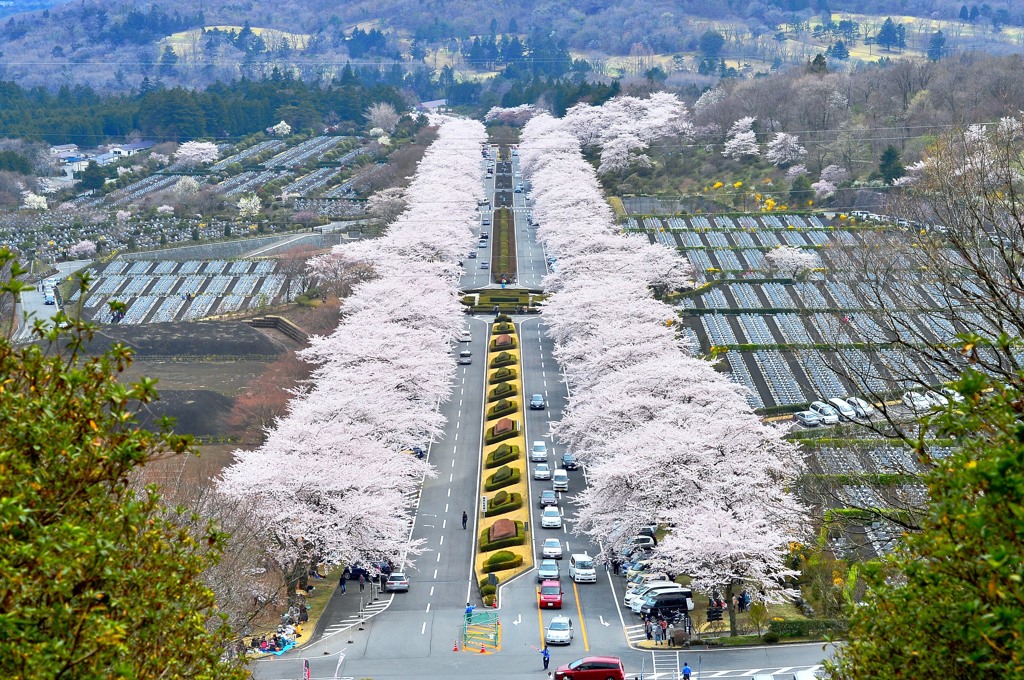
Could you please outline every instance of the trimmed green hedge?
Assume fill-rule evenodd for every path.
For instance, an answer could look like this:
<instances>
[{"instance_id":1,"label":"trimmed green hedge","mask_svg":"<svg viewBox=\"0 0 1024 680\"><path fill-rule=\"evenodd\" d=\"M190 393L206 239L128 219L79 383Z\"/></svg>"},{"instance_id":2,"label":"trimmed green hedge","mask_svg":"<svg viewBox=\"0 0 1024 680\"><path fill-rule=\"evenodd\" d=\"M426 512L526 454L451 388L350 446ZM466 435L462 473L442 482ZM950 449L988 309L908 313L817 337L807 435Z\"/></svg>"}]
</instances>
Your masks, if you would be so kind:
<instances>
[{"instance_id":1,"label":"trimmed green hedge","mask_svg":"<svg viewBox=\"0 0 1024 680\"><path fill-rule=\"evenodd\" d=\"M492 334L500 334L504 333L511 334L515 334L515 328L514 324L507 322L500 322L493 325ZM516 300L508 300L511 302L520 302L517 298Z\"/></svg>"},{"instance_id":2,"label":"trimmed green hedge","mask_svg":"<svg viewBox=\"0 0 1024 680\"><path fill-rule=\"evenodd\" d=\"M479 535L479 552L484 553L493 551L508 547L526 544L526 532L523 522L517 521L515 523L517 531L516 536L505 538L489 543L488 540L488 534L489 528L484 527Z\"/></svg>"},{"instance_id":3,"label":"trimmed green hedge","mask_svg":"<svg viewBox=\"0 0 1024 680\"><path fill-rule=\"evenodd\" d=\"M840 633L846 631L846 623L840 620L824 619L794 619L790 620L773 620L769 622L769 633L773 633L782 638L799 638L818 637L833 633Z\"/></svg>"},{"instance_id":4,"label":"trimmed green hedge","mask_svg":"<svg viewBox=\"0 0 1024 680\"><path fill-rule=\"evenodd\" d=\"M508 382L502 382L488 392L487 402L491 402L509 398L518 395L518 388L514 383Z\"/></svg>"},{"instance_id":5,"label":"trimmed green hedge","mask_svg":"<svg viewBox=\"0 0 1024 680\"><path fill-rule=\"evenodd\" d=\"M500 491L488 505L487 511L485 513L486 518L506 513L521 508L523 504L522 494L515 492L509 494L504 491ZM498 500L501 494L506 494L500 503Z\"/></svg>"},{"instance_id":6,"label":"trimmed green hedge","mask_svg":"<svg viewBox=\"0 0 1024 680\"><path fill-rule=\"evenodd\" d=\"M488 420L499 418L516 412L518 410L518 406L517 402L510 400L502 400L487 409L486 416Z\"/></svg>"},{"instance_id":7,"label":"trimmed green hedge","mask_svg":"<svg viewBox=\"0 0 1024 680\"><path fill-rule=\"evenodd\" d=\"M485 573L516 568L524 562L523 557L515 554L509 551L498 551L487 559L484 564L482 569Z\"/></svg>"},{"instance_id":8,"label":"trimmed green hedge","mask_svg":"<svg viewBox=\"0 0 1024 680\"><path fill-rule=\"evenodd\" d=\"M495 351L507 349L514 349L518 347L518 343L517 338L513 335L509 335L509 338L512 344L497 346L497 338L492 338L490 345L490 350Z\"/></svg>"},{"instance_id":9,"label":"trimmed green hedge","mask_svg":"<svg viewBox=\"0 0 1024 680\"><path fill-rule=\"evenodd\" d=\"M503 350L501 353L491 359L489 363L490 368L499 368L505 366L515 365L518 361L517 357Z\"/></svg>"},{"instance_id":10,"label":"trimmed green hedge","mask_svg":"<svg viewBox=\"0 0 1024 680\"><path fill-rule=\"evenodd\" d=\"M511 381L518 379L518 372L516 368L508 367L502 367L496 371L489 379L489 384L495 385L502 382Z\"/></svg>"},{"instance_id":11,"label":"trimmed green hedge","mask_svg":"<svg viewBox=\"0 0 1024 680\"><path fill-rule=\"evenodd\" d=\"M503 444L487 455L485 459L485 468L493 468L518 459L520 455L520 446L513 444Z\"/></svg>"},{"instance_id":12,"label":"trimmed green hedge","mask_svg":"<svg viewBox=\"0 0 1024 680\"><path fill-rule=\"evenodd\" d=\"M514 468L504 465L487 477L484 488L487 492L492 491L518 483L521 477L521 473L518 468Z\"/></svg>"},{"instance_id":13,"label":"trimmed green hedge","mask_svg":"<svg viewBox=\"0 0 1024 680\"><path fill-rule=\"evenodd\" d=\"M493 444L518 436L521 432L521 427L518 421L513 421L514 425L512 429L505 432L496 434L494 431L495 426L488 427L485 433L485 444Z\"/></svg>"}]
</instances>

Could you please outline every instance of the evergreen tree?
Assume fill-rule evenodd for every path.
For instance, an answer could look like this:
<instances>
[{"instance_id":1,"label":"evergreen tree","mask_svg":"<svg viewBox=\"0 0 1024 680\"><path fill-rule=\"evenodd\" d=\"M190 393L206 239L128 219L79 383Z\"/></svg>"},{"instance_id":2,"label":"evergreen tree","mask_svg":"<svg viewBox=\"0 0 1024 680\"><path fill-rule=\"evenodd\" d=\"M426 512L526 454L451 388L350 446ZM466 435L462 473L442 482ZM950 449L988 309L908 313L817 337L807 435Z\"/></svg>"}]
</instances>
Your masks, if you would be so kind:
<instances>
[{"instance_id":1,"label":"evergreen tree","mask_svg":"<svg viewBox=\"0 0 1024 680\"><path fill-rule=\"evenodd\" d=\"M838 40L831 48L831 54L832 58L843 61L848 60L850 55L849 50L843 40Z\"/></svg>"},{"instance_id":2,"label":"evergreen tree","mask_svg":"<svg viewBox=\"0 0 1024 680\"><path fill-rule=\"evenodd\" d=\"M80 176L79 187L84 190L96 190L103 187L107 178L107 174L105 170L94 161L89 161L86 168L79 173Z\"/></svg>"},{"instance_id":3,"label":"evergreen tree","mask_svg":"<svg viewBox=\"0 0 1024 680\"><path fill-rule=\"evenodd\" d=\"M808 72L822 74L828 73L827 61L823 55L819 54L814 57L808 65Z\"/></svg>"},{"instance_id":4,"label":"evergreen tree","mask_svg":"<svg viewBox=\"0 0 1024 680\"><path fill-rule=\"evenodd\" d=\"M170 77L176 74L176 66L179 60L178 55L170 45L166 45L160 57L158 71L161 76Z\"/></svg>"},{"instance_id":5,"label":"evergreen tree","mask_svg":"<svg viewBox=\"0 0 1024 680\"><path fill-rule=\"evenodd\" d=\"M969 12L968 7L964 4L961 8L959 14L959 19L965 22L969 21Z\"/></svg>"},{"instance_id":6,"label":"evergreen tree","mask_svg":"<svg viewBox=\"0 0 1024 680\"><path fill-rule=\"evenodd\" d=\"M888 50L897 45L899 41L899 37L896 26L891 17L886 19L876 37L876 43L884 47Z\"/></svg>"},{"instance_id":7,"label":"evergreen tree","mask_svg":"<svg viewBox=\"0 0 1024 680\"><path fill-rule=\"evenodd\" d=\"M496 18L492 18L489 27L489 32L491 36L495 36L498 31L498 23Z\"/></svg>"},{"instance_id":8,"label":"evergreen tree","mask_svg":"<svg viewBox=\"0 0 1024 680\"><path fill-rule=\"evenodd\" d=\"M969 19L972 23L976 22L980 15L980 11L977 5L971 7Z\"/></svg>"},{"instance_id":9,"label":"evergreen tree","mask_svg":"<svg viewBox=\"0 0 1024 680\"><path fill-rule=\"evenodd\" d=\"M516 19L513 17L509 19L508 26L508 33L513 34L519 33L519 28Z\"/></svg>"},{"instance_id":10,"label":"evergreen tree","mask_svg":"<svg viewBox=\"0 0 1024 680\"><path fill-rule=\"evenodd\" d=\"M942 31L938 30L932 35L929 41L927 52L927 56L930 61L935 62L939 61L944 54L946 39Z\"/></svg>"},{"instance_id":11,"label":"evergreen tree","mask_svg":"<svg viewBox=\"0 0 1024 680\"><path fill-rule=\"evenodd\" d=\"M887 184L891 184L897 179L905 175L905 169L902 163L901 154L899 150L894 145L889 145L883 151L880 157L879 172L881 176Z\"/></svg>"},{"instance_id":12,"label":"evergreen tree","mask_svg":"<svg viewBox=\"0 0 1024 680\"><path fill-rule=\"evenodd\" d=\"M716 59L726 43L723 35L717 31L710 29L702 34L699 40L699 50L705 59Z\"/></svg>"},{"instance_id":13,"label":"evergreen tree","mask_svg":"<svg viewBox=\"0 0 1024 680\"><path fill-rule=\"evenodd\" d=\"M794 205L806 205L807 201L814 199L814 192L811 181L808 175L802 175L795 178L791 186L789 194L790 202Z\"/></svg>"}]
</instances>

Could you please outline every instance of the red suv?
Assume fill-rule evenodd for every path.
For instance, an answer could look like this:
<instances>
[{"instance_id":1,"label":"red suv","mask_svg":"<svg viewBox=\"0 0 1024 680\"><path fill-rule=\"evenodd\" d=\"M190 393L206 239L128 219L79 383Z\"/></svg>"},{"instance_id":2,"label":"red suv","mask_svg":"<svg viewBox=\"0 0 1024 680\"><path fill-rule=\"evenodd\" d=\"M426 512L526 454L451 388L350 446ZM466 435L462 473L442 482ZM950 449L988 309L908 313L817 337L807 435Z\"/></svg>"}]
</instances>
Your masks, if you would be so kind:
<instances>
[{"instance_id":1,"label":"red suv","mask_svg":"<svg viewBox=\"0 0 1024 680\"><path fill-rule=\"evenodd\" d=\"M554 580L546 580L541 583L539 594L539 608L550 608L561 609L563 592L558 581Z\"/></svg>"},{"instance_id":2,"label":"red suv","mask_svg":"<svg viewBox=\"0 0 1024 680\"><path fill-rule=\"evenodd\" d=\"M592 656L582 658L560 667L555 672L554 676L555 680L625 680L624 668L620 659L616 657Z\"/></svg>"}]
</instances>

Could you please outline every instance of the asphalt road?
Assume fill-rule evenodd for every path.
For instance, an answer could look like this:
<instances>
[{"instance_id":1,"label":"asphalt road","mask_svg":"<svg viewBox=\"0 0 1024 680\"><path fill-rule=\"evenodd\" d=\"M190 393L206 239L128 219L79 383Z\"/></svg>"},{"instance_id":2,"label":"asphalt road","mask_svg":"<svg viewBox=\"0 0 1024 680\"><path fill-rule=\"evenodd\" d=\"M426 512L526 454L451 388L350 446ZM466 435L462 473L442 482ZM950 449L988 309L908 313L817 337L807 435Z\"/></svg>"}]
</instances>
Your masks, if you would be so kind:
<instances>
[{"instance_id":1,"label":"asphalt road","mask_svg":"<svg viewBox=\"0 0 1024 680\"><path fill-rule=\"evenodd\" d=\"M778 672L815 667L825 655L820 644L737 649L655 653L635 650L627 642L643 636L635 617L621 606L623 580L598 567L598 583L574 584L568 577L568 556L573 553L599 554L599 548L572 534L575 494L586 484L584 470L570 471L569 493L558 493L564 526L560 529L540 529L538 497L552 482L533 480L530 474L531 538L537 560L543 539L556 536L562 542L564 558L560 562L564 594L562 611L540 611L537 604L537 583L535 570L500 585L500 651L482 654L477 650L452 651L453 643L460 638L466 601L479 605L472 573L474 535L480 513L479 467L483 417L486 344L491 317L466 317L473 341L456 346L455 352L468 347L473 353L473 364L459 367L451 399L441 407L448 424L444 436L429 448L429 460L439 475L423 484L411 539L421 542L423 550L406 569L411 581L410 592L391 595L387 610L367 622L366 630L321 639L292 656L258 664L253 675L261 680L300 678L302 657L309 660L313 678L482 678L542 678L541 650L545 625L558 613L571 617L576 635L568 647L552 649L551 669L587 654L608 654L622 657L629 677L672 678L685 660L703 677L748 678L755 672ZM550 423L560 418L569 397L540 316L516 318L520 333L524 395L543 394L547 409L525 411L526 446L537 440L546 441L551 469L560 467L563 445L550 437ZM520 286L538 287L547 270L544 254L527 223L525 193L505 193L501 200L512 203L516 220ZM467 259L462 288L481 287L489 283L487 273ZM499 177L519 183L517 157L509 164L498 164ZM469 529L460 527L463 509L470 515ZM488 192L494 193L494 181L484 179Z\"/></svg>"},{"instance_id":2,"label":"asphalt road","mask_svg":"<svg viewBox=\"0 0 1024 680\"><path fill-rule=\"evenodd\" d=\"M45 305L42 282L39 282L32 291L25 292L22 296L18 311L20 327L15 336L15 341L27 341L30 336L29 332L35 319L46 319L51 317L57 312L58 307L54 305ZM54 276L62 279L82 269L90 264L90 260L77 260L79 261L60 262L55 265L59 273ZM23 320L27 318L27 322Z\"/></svg>"}]
</instances>

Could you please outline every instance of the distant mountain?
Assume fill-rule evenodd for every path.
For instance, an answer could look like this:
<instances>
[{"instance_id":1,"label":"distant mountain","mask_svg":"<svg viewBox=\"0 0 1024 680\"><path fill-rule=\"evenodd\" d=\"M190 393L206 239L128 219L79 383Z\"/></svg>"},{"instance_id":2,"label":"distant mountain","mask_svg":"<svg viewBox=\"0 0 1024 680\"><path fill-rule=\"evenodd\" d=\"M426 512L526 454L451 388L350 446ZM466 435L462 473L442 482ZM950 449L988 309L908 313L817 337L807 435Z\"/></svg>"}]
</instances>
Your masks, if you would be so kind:
<instances>
[{"instance_id":1,"label":"distant mountain","mask_svg":"<svg viewBox=\"0 0 1024 680\"><path fill-rule=\"evenodd\" d=\"M218 80L267 74L276 66L306 78L337 75L337 65L345 62L404 61L406 66L443 67L453 51L465 66L465 54L473 38L551 36L561 47L598 61L615 55L642 58L655 54L698 53L702 48L701 36L711 29L723 34L728 55L765 60L765 47L755 56L745 45L758 41L769 47L780 30L801 31L811 24L846 12L923 17L912 29L927 34L936 19L957 22L965 6L958 0L727 0L709 3L705 0L504 0L493 4L474 0L358 0L342 3L332 0L244 0L183 5L167 3L113 5L97 0L83 0L10 17L0 28L0 78L16 80L25 87L86 83L103 90L137 89L145 78L168 85L200 86ZM1024 3L993 0L967 8L964 28L981 34L1024 22ZM9 0L20 4L3 9L30 9L47 0Z\"/></svg>"}]
</instances>

